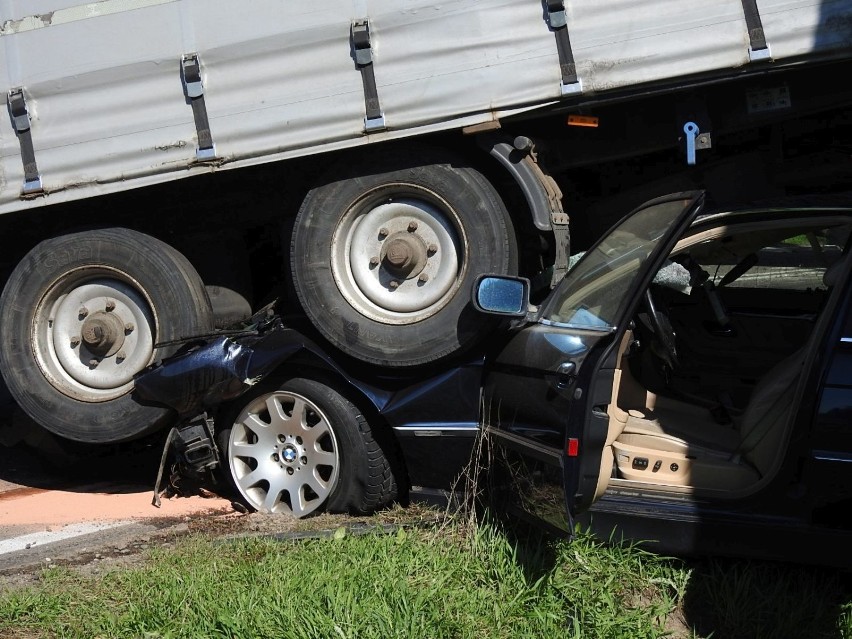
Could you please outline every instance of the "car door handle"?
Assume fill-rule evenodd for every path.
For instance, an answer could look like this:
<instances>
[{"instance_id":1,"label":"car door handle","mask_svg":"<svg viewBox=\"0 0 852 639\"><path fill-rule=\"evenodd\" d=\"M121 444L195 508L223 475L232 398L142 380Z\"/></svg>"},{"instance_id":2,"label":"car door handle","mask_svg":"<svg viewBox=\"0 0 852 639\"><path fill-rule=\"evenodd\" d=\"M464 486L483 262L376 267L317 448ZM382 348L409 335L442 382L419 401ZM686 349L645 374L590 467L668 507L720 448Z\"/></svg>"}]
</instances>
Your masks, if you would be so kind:
<instances>
[{"instance_id":1,"label":"car door handle","mask_svg":"<svg viewBox=\"0 0 852 639\"><path fill-rule=\"evenodd\" d=\"M729 324L723 325L713 321L706 321L702 323L707 332L714 336L721 337L732 337L736 336L736 331L734 327Z\"/></svg>"},{"instance_id":2,"label":"car door handle","mask_svg":"<svg viewBox=\"0 0 852 639\"><path fill-rule=\"evenodd\" d=\"M566 389L576 378L576 373L577 367L575 363L571 361L560 364L556 373L556 386L560 389Z\"/></svg>"}]
</instances>

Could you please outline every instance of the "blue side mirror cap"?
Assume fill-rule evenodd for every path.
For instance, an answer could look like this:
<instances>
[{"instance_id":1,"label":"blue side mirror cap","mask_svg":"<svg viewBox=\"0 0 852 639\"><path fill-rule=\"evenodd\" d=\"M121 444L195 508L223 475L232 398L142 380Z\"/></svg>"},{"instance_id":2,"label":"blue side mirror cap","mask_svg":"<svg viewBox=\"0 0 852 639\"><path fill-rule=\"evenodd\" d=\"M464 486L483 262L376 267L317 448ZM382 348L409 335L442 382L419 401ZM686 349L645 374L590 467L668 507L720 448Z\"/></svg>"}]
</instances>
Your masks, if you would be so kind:
<instances>
[{"instance_id":1,"label":"blue side mirror cap","mask_svg":"<svg viewBox=\"0 0 852 639\"><path fill-rule=\"evenodd\" d=\"M485 313L510 317L525 317L528 313L530 294L530 281L525 278L496 275L482 275L476 281L473 288L472 303L477 310Z\"/></svg>"}]
</instances>

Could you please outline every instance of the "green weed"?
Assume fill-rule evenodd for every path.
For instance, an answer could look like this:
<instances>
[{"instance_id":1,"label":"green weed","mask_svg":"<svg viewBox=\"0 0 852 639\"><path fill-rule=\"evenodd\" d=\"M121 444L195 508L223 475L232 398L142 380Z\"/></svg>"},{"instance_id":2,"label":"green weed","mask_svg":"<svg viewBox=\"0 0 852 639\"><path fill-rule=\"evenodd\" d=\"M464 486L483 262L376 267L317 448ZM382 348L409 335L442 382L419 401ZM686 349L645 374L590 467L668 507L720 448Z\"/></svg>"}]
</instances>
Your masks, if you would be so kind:
<instances>
[{"instance_id":1,"label":"green weed","mask_svg":"<svg viewBox=\"0 0 852 639\"><path fill-rule=\"evenodd\" d=\"M170 549L155 549L136 567L112 569L99 576L84 575L74 568L54 568L44 571L38 586L0 594L0 637L254 638L431 638L594 637L598 638L852 636L852 601L842 598L839 577L830 573L765 564L710 562L691 564L658 557L631 545L604 545L581 533L571 542L530 535L519 541L492 525L463 523L432 529L402 529L386 534L351 535L342 530L329 538L289 541L254 538L226 542L200 537L189 538Z\"/></svg>"}]
</instances>

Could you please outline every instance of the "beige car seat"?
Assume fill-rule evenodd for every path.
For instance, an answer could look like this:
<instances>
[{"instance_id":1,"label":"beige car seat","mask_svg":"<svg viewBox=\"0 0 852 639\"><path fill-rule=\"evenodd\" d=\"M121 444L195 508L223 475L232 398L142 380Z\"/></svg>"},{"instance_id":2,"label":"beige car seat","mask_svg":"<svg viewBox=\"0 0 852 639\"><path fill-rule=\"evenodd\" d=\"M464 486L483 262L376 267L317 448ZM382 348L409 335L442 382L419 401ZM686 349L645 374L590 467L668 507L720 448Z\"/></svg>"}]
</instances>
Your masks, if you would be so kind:
<instances>
[{"instance_id":1,"label":"beige car seat","mask_svg":"<svg viewBox=\"0 0 852 639\"><path fill-rule=\"evenodd\" d=\"M800 349L772 368L756 385L745 411L734 428L715 423L705 409L674 400L656 401L653 410L630 410L624 429L613 444L618 471L623 478L660 484L724 490L742 489L757 481L770 470L785 432L785 419L793 405L795 385L799 378L807 350Z\"/></svg>"},{"instance_id":2,"label":"beige car seat","mask_svg":"<svg viewBox=\"0 0 852 639\"><path fill-rule=\"evenodd\" d=\"M624 425L612 445L619 476L629 479L665 485L688 486L699 489L735 490L746 488L768 473L780 452L786 433L787 419L794 404L795 390L808 350L807 345L784 359L759 380L742 415L734 420L733 426L719 425L705 408L647 392L630 376L629 369L622 367L616 400L617 408L610 414ZM828 288L834 287L839 277L842 266L839 261L826 270L823 280Z\"/></svg>"}]
</instances>

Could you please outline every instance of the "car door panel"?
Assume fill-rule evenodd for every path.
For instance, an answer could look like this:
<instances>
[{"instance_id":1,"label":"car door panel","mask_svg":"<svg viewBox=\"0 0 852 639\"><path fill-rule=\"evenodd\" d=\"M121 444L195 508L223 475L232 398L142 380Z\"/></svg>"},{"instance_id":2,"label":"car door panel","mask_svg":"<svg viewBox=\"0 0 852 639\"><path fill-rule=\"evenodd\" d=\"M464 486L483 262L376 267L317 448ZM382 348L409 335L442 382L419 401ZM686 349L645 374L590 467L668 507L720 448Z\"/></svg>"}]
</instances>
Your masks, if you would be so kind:
<instances>
[{"instance_id":1,"label":"car door panel","mask_svg":"<svg viewBox=\"0 0 852 639\"><path fill-rule=\"evenodd\" d=\"M554 525L570 530L570 517L566 518L566 500L573 499L577 483L575 462L566 452L566 423L577 422L577 435L581 430L581 423L570 417L577 386L577 378L564 373L567 363L580 372L588 355L601 339L612 337L608 333L581 331L546 325L535 325L516 334L490 366L483 401L484 420L489 433L500 443L501 486L512 494L510 504ZM554 517L554 506L559 503L559 517ZM583 409L579 407L577 415L582 415Z\"/></svg>"},{"instance_id":2,"label":"car door panel","mask_svg":"<svg viewBox=\"0 0 852 639\"><path fill-rule=\"evenodd\" d=\"M614 370L613 346L627 328L627 316L633 312L652 275L704 199L700 192L663 197L629 215L584 256L545 303L536 323L517 330L502 349L488 360L483 391L483 422L493 435L509 475L504 477L513 508L552 522L555 502L561 502L561 527L571 529L573 513L589 506L597 491L603 454L609 438L608 405L611 399ZM561 486L555 479L561 474Z\"/></svg>"},{"instance_id":3,"label":"car door panel","mask_svg":"<svg viewBox=\"0 0 852 639\"><path fill-rule=\"evenodd\" d=\"M819 392L810 438L810 455L808 461L807 478L813 510L812 521L818 525L849 529L848 507L852 500L852 398L852 295L852 286L847 278L845 285L845 302L834 330L830 331L824 353L825 371L822 377L822 387Z\"/></svg>"},{"instance_id":4,"label":"car door panel","mask_svg":"<svg viewBox=\"0 0 852 639\"><path fill-rule=\"evenodd\" d=\"M484 409L490 425L507 432L527 437L555 449L562 449L565 429L560 426L567 415L574 380L563 373L566 364L573 364L577 369L581 367L592 344L599 338L600 334L583 335L576 332L537 324L515 335L489 368L489 379Z\"/></svg>"}]
</instances>

